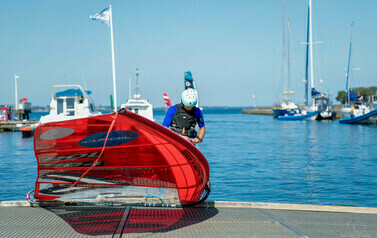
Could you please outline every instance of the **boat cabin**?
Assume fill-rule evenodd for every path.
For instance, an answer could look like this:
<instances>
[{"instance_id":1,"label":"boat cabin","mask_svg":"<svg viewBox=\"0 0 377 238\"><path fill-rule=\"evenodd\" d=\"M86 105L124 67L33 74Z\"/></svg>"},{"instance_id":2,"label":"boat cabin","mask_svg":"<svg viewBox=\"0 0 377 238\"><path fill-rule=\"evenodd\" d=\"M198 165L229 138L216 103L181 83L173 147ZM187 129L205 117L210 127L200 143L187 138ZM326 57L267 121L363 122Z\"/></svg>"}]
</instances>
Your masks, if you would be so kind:
<instances>
[{"instance_id":1,"label":"boat cabin","mask_svg":"<svg viewBox=\"0 0 377 238\"><path fill-rule=\"evenodd\" d=\"M331 103L330 98L322 95L320 96L319 96L314 99L315 101L315 105L319 106L318 107L318 109L322 110L326 110L327 108L331 107Z\"/></svg>"},{"instance_id":2,"label":"boat cabin","mask_svg":"<svg viewBox=\"0 0 377 238\"><path fill-rule=\"evenodd\" d=\"M148 119L153 121L155 120L153 117L153 107L147 100L143 99L141 99L141 95L139 94L135 94L133 99L130 99L125 103L121 105L121 108L125 108L135 113Z\"/></svg>"},{"instance_id":3,"label":"boat cabin","mask_svg":"<svg viewBox=\"0 0 377 238\"><path fill-rule=\"evenodd\" d=\"M139 78L139 74L140 72L138 68L136 70L136 78L135 93L131 99L131 82L130 80L129 93L129 98L127 102L121 105L121 108L126 108L126 109L131 111L134 113L144 117L152 121L156 121L153 117L153 106L147 100L143 99L142 98L139 88L138 84Z\"/></svg>"},{"instance_id":4,"label":"boat cabin","mask_svg":"<svg viewBox=\"0 0 377 238\"><path fill-rule=\"evenodd\" d=\"M50 105L50 114L40 118L40 123L43 123L55 121L60 121L81 118L102 114L97 112L95 108L92 100L90 97L91 91L86 91L79 85L54 85L52 91L52 99Z\"/></svg>"}]
</instances>

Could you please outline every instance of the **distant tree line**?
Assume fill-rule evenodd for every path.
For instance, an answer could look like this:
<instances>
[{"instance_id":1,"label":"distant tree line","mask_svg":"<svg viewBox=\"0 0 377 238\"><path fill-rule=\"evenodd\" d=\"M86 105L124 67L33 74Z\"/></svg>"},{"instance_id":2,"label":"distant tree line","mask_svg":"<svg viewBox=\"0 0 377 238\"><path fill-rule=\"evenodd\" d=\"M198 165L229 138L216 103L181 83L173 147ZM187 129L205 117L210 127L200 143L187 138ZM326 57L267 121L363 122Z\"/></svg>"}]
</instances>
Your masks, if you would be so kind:
<instances>
[{"instance_id":1,"label":"distant tree line","mask_svg":"<svg viewBox=\"0 0 377 238\"><path fill-rule=\"evenodd\" d=\"M355 95L356 96L363 96L363 97L366 101L370 96L377 95L377 87L375 86L371 86L373 87L365 87L353 88L351 89ZM345 103L345 91L338 91L338 93L335 99L343 104Z\"/></svg>"}]
</instances>

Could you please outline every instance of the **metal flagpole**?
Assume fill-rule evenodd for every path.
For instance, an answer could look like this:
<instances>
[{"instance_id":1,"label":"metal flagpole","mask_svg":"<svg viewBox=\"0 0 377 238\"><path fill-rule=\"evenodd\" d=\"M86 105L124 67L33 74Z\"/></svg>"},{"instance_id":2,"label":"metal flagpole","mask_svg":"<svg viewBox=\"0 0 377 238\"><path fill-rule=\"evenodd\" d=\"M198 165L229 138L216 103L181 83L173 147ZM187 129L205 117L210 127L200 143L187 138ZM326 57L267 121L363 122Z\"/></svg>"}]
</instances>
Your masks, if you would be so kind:
<instances>
[{"instance_id":1,"label":"metal flagpole","mask_svg":"<svg viewBox=\"0 0 377 238\"><path fill-rule=\"evenodd\" d=\"M112 14L112 9L110 4L109 8L110 14L110 24L111 40L112 58L112 62L113 80L113 84L114 102L114 110L116 113L117 109L117 100L116 87L116 83L115 66L114 48L113 35L113 31Z\"/></svg>"}]
</instances>

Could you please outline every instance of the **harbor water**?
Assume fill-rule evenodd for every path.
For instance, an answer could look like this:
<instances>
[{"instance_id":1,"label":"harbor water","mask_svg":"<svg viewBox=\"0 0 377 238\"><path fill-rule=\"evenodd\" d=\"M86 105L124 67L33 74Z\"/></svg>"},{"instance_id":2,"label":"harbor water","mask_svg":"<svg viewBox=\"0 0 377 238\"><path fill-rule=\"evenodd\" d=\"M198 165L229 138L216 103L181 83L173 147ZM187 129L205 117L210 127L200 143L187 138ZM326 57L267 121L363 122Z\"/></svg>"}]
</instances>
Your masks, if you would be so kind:
<instances>
[{"instance_id":1,"label":"harbor water","mask_svg":"<svg viewBox=\"0 0 377 238\"><path fill-rule=\"evenodd\" d=\"M206 157L210 165L212 190L209 200L260 202L310 204L357 206L377 207L377 126L353 125L343 125L336 121L277 121L270 116L241 114L241 109L232 109L219 108L203 110L206 126L206 135L203 142L198 147ZM22 139L21 133L0 133L0 200L25 200L25 194L33 188L37 175L37 165L33 149L33 138ZM156 123L162 123L164 115L163 111L155 111ZM31 115L37 120L41 115L35 113Z\"/></svg>"}]
</instances>

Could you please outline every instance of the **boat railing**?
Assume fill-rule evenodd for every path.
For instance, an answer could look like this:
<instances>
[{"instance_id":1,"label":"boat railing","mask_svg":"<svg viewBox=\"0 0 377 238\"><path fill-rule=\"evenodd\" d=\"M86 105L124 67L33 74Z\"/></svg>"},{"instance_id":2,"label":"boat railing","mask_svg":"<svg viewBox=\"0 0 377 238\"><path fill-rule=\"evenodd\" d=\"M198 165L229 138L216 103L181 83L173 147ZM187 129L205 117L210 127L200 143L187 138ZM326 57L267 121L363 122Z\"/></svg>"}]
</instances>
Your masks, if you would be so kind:
<instances>
[{"instance_id":1,"label":"boat railing","mask_svg":"<svg viewBox=\"0 0 377 238\"><path fill-rule=\"evenodd\" d=\"M369 104L373 107L377 107L377 95L371 95L373 96L369 96L368 99Z\"/></svg>"}]
</instances>

